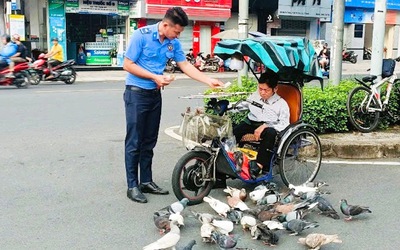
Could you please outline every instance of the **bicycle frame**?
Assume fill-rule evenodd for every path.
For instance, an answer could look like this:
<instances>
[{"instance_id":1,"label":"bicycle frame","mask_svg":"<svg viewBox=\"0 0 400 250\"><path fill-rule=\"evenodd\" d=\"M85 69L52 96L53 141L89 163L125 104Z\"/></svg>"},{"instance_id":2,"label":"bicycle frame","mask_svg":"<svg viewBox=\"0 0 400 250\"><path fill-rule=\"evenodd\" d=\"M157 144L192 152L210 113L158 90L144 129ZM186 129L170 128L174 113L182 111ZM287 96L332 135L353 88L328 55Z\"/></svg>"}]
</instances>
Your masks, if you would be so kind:
<instances>
[{"instance_id":1,"label":"bicycle frame","mask_svg":"<svg viewBox=\"0 0 400 250\"><path fill-rule=\"evenodd\" d=\"M394 74L392 76L384 78L376 83L375 81L368 87L371 91L371 95L369 97L365 97L363 101L362 100L362 104L363 106L367 100L367 105L366 105L368 112L375 112L377 111L382 112L388 104L390 99L390 95L393 88L393 86L397 81L397 76L398 75ZM385 99L382 103L381 98L380 92L382 87L382 86L386 83L388 83L387 88ZM379 107L370 107L370 106L372 102L376 103Z\"/></svg>"}]
</instances>

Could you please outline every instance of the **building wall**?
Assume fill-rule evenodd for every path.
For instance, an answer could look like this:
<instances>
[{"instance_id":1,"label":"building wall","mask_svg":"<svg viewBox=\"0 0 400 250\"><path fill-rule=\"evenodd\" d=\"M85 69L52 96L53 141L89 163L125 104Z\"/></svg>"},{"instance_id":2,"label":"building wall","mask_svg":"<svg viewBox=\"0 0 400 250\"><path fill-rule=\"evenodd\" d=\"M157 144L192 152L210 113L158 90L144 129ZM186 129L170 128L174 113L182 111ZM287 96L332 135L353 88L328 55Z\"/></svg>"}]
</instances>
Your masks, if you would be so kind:
<instances>
[{"instance_id":1,"label":"building wall","mask_svg":"<svg viewBox=\"0 0 400 250\"><path fill-rule=\"evenodd\" d=\"M33 35L39 37L39 42L32 42L32 49L36 48L43 49L47 49L47 42L46 44L47 38L46 23L47 21L44 15L45 12L46 0L37 0L35 1L25 1L25 11L26 19L29 23L29 27L27 29L27 35L31 36Z\"/></svg>"},{"instance_id":2,"label":"building wall","mask_svg":"<svg viewBox=\"0 0 400 250\"><path fill-rule=\"evenodd\" d=\"M224 28L225 30L232 29L237 29L238 27L238 13L231 13L231 17L225 22ZM248 27L249 31L254 31L254 32L258 30L257 21L257 15L253 14L250 14L249 17L248 23Z\"/></svg>"}]
</instances>

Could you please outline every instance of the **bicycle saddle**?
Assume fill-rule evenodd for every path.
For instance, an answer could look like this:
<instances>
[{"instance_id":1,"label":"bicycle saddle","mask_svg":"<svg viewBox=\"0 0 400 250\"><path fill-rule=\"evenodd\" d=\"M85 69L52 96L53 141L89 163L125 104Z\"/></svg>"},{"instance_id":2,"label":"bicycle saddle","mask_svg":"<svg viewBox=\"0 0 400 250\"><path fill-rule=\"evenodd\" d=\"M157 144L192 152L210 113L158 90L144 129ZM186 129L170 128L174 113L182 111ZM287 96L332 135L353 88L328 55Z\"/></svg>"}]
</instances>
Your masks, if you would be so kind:
<instances>
[{"instance_id":1,"label":"bicycle saddle","mask_svg":"<svg viewBox=\"0 0 400 250\"><path fill-rule=\"evenodd\" d=\"M371 76L366 76L362 78L362 81L366 83L369 82L373 82L376 78L377 80L377 76L375 76L369 75Z\"/></svg>"}]
</instances>

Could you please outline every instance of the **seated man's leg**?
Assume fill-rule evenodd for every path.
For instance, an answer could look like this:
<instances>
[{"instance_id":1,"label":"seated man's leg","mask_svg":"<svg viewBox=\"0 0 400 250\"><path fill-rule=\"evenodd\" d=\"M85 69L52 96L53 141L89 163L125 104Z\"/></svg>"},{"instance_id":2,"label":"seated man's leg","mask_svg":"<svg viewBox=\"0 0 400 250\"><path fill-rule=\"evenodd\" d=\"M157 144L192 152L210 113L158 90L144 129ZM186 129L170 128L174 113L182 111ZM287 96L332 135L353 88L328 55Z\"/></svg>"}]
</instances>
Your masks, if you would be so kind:
<instances>
[{"instance_id":1,"label":"seated man's leg","mask_svg":"<svg viewBox=\"0 0 400 250\"><path fill-rule=\"evenodd\" d=\"M8 78L13 78L15 77L13 71L14 73L14 69L15 63L13 59L10 59L9 64L9 70L11 71L4 76Z\"/></svg>"},{"instance_id":2,"label":"seated man's leg","mask_svg":"<svg viewBox=\"0 0 400 250\"><path fill-rule=\"evenodd\" d=\"M253 134L255 130L257 127L254 126L244 121L234 127L233 129L233 133L235 137L237 145L238 144L240 144L240 142L243 136L247 134Z\"/></svg>"},{"instance_id":3,"label":"seated man's leg","mask_svg":"<svg viewBox=\"0 0 400 250\"><path fill-rule=\"evenodd\" d=\"M256 162L262 165L262 168L263 172L268 172L270 168L272 158L273 154L273 150L275 143L277 133L275 129L270 127L269 127L264 130L262 134L262 138L258 152Z\"/></svg>"}]
</instances>

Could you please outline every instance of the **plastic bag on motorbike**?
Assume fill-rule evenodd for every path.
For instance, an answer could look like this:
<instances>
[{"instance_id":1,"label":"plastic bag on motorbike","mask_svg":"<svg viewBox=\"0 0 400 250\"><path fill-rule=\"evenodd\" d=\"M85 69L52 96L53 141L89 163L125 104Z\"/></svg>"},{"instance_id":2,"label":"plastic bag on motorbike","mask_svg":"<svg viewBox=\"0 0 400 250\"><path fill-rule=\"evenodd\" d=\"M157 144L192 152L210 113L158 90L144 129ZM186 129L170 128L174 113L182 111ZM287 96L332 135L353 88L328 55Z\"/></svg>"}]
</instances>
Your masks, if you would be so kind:
<instances>
[{"instance_id":1,"label":"plastic bag on motorbike","mask_svg":"<svg viewBox=\"0 0 400 250\"><path fill-rule=\"evenodd\" d=\"M191 149L195 147L213 139L217 137L222 138L233 138L232 122L228 116L219 116L203 113L196 112L192 113L187 112L184 116L180 129L180 132L182 136L182 140L186 148Z\"/></svg>"}]
</instances>

